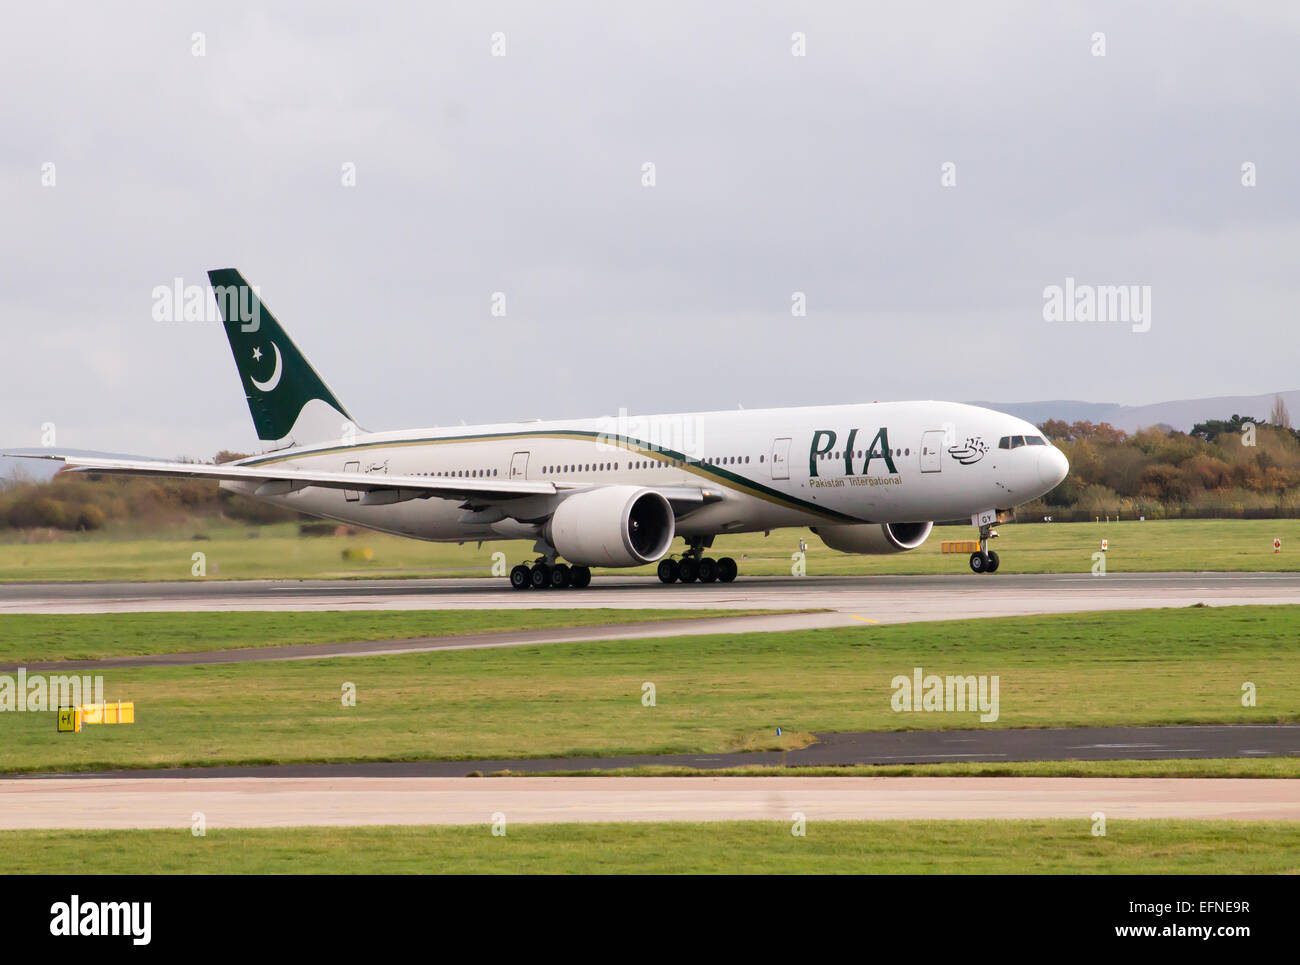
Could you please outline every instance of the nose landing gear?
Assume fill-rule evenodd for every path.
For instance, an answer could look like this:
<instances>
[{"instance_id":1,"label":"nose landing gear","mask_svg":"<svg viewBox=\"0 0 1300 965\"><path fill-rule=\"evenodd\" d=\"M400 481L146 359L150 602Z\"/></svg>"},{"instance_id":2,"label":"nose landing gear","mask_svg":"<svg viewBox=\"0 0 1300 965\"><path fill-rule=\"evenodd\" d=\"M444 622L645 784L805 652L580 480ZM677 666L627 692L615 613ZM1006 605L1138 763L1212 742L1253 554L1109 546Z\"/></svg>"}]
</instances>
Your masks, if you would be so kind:
<instances>
[{"instance_id":1,"label":"nose landing gear","mask_svg":"<svg viewBox=\"0 0 1300 965\"><path fill-rule=\"evenodd\" d=\"M969 564L972 571L978 574L990 574L996 572L1000 562L998 554L994 551L988 549L989 539L998 538L998 533L989 525L980 526L979 552L972 553L969 560Z\"/></svg>"}]
</instances>

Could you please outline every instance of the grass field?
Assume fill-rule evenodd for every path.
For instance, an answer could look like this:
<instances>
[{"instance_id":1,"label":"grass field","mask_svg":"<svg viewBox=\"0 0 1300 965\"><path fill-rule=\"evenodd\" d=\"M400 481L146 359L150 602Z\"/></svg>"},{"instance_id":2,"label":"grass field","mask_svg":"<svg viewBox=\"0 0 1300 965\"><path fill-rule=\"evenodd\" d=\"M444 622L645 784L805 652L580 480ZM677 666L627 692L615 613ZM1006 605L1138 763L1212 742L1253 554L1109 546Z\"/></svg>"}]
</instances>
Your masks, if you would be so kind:
<instances>
[{"instance_id":1,"label":"grass field","mask_svg":"<svg viewBox=\"0 0 1300 965\"><path fill-rule=\"evenodd\" d=\"M501 610L136 613L69 615L0 614L0 663L92 659L114 656L174 653L495 632L500 631L612 625L648 621L726 617L782 611L740 610L530 609Z\"/></svg>"},{"instance_id":2,"label":"grass field","mask_svg":"<svg viewBox=\"0 0 1300 965\"><path fill-rule=\"evenodd\" d=\"M106 698L135 700L137 724L58 735L53 713L0 714L0 771L25 771L229 763L500 758L704 752L801 746L816 732L932 728L1292 722L1300 719L1300 650L1295 639L1300 607L1237 607L1175 609L862 627L789 633L732 634L258 664L108 670ZM891 680L918 665L935 674L1000 675L1000 715L995 724L980 724L976 713L894 713ZM1240 705L1245 681L1257 687L1257 707ZM342 707L342 686L356 685L357 706ZM646 681L656 686L656 706L641 703Z\"/></svg>"},{"instance_id":3,"label":"grass field","mask_svg":"<svg viewBox=\"0 0 1300 965\"><path fill-rule=\"evenodd\" d=\"M301 538L294 523L252 529L221 524L197 532L193 529L161 531L147 538L128 538L118 533L65 534L54 542L26 542L14 533L0 543L0 581L192 580L193 553L205 553L207 579L491 576L494 552L503 552L510 565L533 557L530 543L434 544L379 534ZM1181 520L1140 522L1023 524L1004 525L995 543L1004 573L1089 572L1102 538L1108 539L1107 566L1110 571L1219 570L1245 571L1300 570L1300 519L1282 520ZM715 556L732 555L740 562L742 575L789 575L801 537L807 542L806 568L808 575L969 573L966 555L942 555L939 545L944 538L972 538L971 527L939 527L917 551L889 556L854 556L831 551L808 530L780 530L765 538L759 533L719 537L711 551ZM345 551L369 550L371 559L345 559ZM1273 553L1273 538L1283 539L1283 553ZM619 573L653 572L647 568Z\"/></svg>"},{"instance_id":4,"label":"grass field","mask_svg":"<svg viewBox=\"0 0 1300 965\"><path fill-rule=\"evenodd\" d=\"M505 836L493 837L488 825L211 830L201 838L188 830L0 832L7 874L140 874L609 873L1102 874L1292 874L1300 872L1300 834L1286 822L1109 821L1106 836L1092 836L1090 820L986 821L808 822L805 836L795 837L786 822L643 823L509 825Z\"/></svg>"}]
</instances>

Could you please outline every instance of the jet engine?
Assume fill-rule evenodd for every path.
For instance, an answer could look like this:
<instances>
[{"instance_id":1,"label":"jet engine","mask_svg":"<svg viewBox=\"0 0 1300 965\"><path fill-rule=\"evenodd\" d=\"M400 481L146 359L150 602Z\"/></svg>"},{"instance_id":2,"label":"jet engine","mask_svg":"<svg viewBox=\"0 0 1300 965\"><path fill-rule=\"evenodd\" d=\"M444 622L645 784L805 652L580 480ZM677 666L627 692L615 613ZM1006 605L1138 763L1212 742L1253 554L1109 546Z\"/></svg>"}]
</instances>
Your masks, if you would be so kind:
<instances>
[{"instance_id":1,"label":"jet engine","mask_svg":"<svg viewBox=\"0 0 1300 965\"><path fill-rule=\"evenodd\" d=\"M564 499L555 510L544 531L545 538L563 558L575 565L621 567L636 566L654 562L667 552L675 533L674 513L667 499L656 490L633 486L608 486L577 493Z\"/></svg>"},{"instance_id":2,"label":"jet engine","mask_svg":"<svg viewBox=\"0 0 1300 965\"><path fill-rule=\"evenodd\" d=\"M812 528L814 533L820 536L828 547L841 552L859 554L887 554L916 549L928 538L934 522L911 523L859 524L842 524L820 525Z\"/></svg>"}]
</instances>

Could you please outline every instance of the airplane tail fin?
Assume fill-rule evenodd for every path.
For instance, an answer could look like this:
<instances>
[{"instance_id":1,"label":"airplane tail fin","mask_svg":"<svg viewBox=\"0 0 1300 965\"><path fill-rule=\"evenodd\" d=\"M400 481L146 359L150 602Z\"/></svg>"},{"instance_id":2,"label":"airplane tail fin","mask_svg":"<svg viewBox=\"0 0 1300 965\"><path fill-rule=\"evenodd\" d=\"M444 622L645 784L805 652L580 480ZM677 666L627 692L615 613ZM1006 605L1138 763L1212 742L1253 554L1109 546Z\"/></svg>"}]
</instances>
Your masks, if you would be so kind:
<instances>
[{"instance_id":1,"label":"airplane tail fin","mask_svg":"<svg viewBox=\"0 0 1300 965\"><path fill-rule=\"evenodd\" d=\"M357 430L352 418L237 270L228 268L208 272L257 434L268 450L344 437Z\"/></svg>"}]
</instances>

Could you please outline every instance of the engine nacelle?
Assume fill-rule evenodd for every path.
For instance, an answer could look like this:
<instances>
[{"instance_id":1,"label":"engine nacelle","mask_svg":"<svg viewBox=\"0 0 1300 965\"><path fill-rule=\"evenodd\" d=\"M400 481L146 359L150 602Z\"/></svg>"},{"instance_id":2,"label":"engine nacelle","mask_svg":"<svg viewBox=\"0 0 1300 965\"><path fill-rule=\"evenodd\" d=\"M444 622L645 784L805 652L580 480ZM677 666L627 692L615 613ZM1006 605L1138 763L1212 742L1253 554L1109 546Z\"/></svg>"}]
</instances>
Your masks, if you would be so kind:
<instances>
[{"instance_id":1,"label":"engine nacelle","mask_svg":"<svg viewBox=\"0 0 1300 965\"><path fill-rule=\"evenodd\" d=\"M667 552L675 533L675 517L668 500L655 490L632 486L608 486L574 494L561 502L545 527L545 537L561 556L575 565L622 567L637 566L657 561Z\"/></svg>"},{"instance_id":2,"label":"engine nacelle","mask_svg":"<svg viewBox=\"0 0 1300 965\"><path fill-rule=\"evenodd\" d=\"M841 552L859 554L887 554L916 549L929 537L934 522L912 523L858 524L835 524L813 527L813 532L820 536L828 547Z\"/></svg>"}]
</instances>

